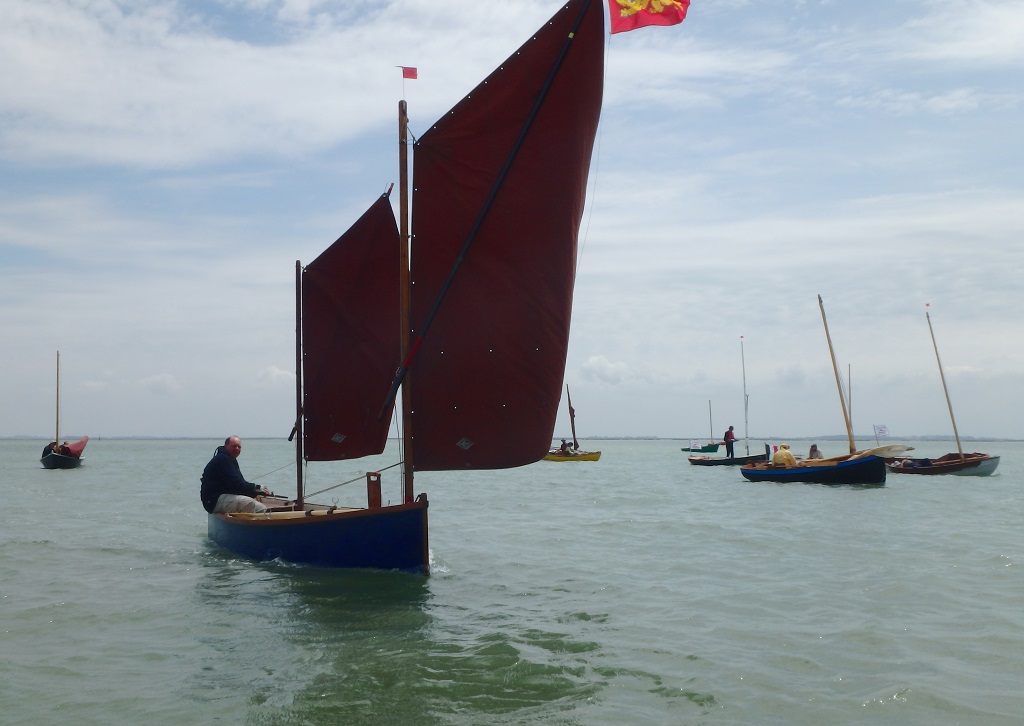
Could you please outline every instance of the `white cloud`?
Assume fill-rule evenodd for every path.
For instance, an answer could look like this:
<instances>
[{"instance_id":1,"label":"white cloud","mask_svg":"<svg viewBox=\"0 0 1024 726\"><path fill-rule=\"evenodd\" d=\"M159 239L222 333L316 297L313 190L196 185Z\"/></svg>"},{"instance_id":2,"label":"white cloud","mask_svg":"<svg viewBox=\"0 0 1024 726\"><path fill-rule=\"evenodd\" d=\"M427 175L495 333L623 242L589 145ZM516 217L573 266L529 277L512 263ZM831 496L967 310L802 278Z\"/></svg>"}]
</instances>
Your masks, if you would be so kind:
<instances>
[{"instance_id":1,"label":"white cloud","mask_svg":"<svg viewBox=\"0 0 1024 726\"><path fill-rule=\"evenodd\" d=\"M868 97L847 97L839 100L840 105L859 109L875 110L904 115L922 112L944 114L976 111L990 100L971 89L962 88L936 95L928 95L911 92L902 92L886 89Z\"/></svg>"},{"instance_id":2,"label":"white cloud","mask_svg":"<svg viewBox=\"0 0 1024 726\"><path fill-rule=\"evenodd\" d=\"M929 13L908 24L907 53L913 58L964 63L979 63L997 67L1024 64L1024 3L1019 0L963 0L959 2L934 2L924 3Z\"/></svg>"},{"instance_id":3,"label":"white cloud","mask_svg":"<svg viewBox=\"0 0 1024 726\"><path fill-rule=\"evenodd\" d=\"M270 366L263 369L257 373L255 382L258 387L267 387L274 388L282 386L295 386L295 373L275 366Z\"/></svg>"},{"instance_id":4,"label":"white cloud","mask_svg":"<svg viewBox=\"0 0 1024 726\"><path fill-rule=\"evenodd\" d=\"M585 379L615 385L628 381L633 377L630 368L626 363L609 361L605 356L590 356L581 368L581 374Z\"/></svg>"}]
</instances>

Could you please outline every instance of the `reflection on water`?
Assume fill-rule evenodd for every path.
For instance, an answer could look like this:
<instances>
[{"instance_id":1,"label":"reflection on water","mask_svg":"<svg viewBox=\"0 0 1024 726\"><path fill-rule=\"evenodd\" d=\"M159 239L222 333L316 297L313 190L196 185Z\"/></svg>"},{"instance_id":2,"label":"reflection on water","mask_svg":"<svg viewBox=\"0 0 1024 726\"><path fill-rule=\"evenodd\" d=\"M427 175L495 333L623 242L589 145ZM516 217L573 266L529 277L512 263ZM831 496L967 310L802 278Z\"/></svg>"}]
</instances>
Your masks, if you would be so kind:
<instances>
[{"instance_id":1,"label":"reflection on water","mask_svg":"<svg viewBox=\"0 0 1024 726\"><path fill-rule=\"evenodd\" d=\"M437 579L399 573L326 570L279 563L248 563L215 552L206 557L196 588L196 609L215 614L219 624L205 635L211 650L194 676L192 699L213 704L247 693L249 722L272 724L336 724L341 713L346 724L500 723L505 716L569 711L594 698L608 681L589 664L600 648L596 641L577 640L568 628L560 631L523 628L512 612L483 614L455 605L437 603L431 589ZM564 619L572 627L593 621L589 615L576 613Z\"/></svg>"}]
</instances>

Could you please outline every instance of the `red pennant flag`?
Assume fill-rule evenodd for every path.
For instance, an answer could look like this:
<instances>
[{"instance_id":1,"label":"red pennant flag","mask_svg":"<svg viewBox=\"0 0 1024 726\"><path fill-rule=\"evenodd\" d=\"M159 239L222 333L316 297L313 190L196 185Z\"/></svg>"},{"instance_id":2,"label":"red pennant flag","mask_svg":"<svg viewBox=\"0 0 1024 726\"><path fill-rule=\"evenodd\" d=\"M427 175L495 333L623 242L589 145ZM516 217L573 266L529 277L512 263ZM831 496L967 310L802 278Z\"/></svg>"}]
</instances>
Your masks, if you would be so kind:
<instances>
[{"instance_id":1,"label":"red pennant flag","mask_svg":"<svg viewBox=\"0 0 1024 726\"><path fill-rule=\"evenodd\" d=\"M402 67L402 75L403 79L417 79L417 67Z\"/></svg>"},{"instance_id":2,"label":"red pennant flag","mask_svg":"<svg viewBox=\"0 0 1024 726\"><path fill-rule=\"evenodd\" d=\"M691 0L608 0L610 9L611 34L625 32L641 27L652 25L670 26L681 23L685 18Z\"/></svg>"}]
</instances>

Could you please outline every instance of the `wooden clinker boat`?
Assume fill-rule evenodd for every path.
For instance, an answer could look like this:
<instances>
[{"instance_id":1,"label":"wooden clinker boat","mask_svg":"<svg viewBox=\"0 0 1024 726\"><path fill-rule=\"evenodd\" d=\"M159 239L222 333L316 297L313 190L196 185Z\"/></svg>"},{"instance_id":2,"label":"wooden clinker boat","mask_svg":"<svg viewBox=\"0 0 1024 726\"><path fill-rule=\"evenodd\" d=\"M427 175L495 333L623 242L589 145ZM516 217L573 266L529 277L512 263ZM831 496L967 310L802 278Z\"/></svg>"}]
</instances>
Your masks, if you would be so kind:
<instances>
[{"instance_id":1,"label":"wooden clinker boat","mask_svg":"<svg viewBox=\"0 0 1024 726\"><path fill-rule=\"evenodd\" d=\"M887 468L891 473L905 474L928 475L988 476L994 473L999 463L999 457L983 453L964 453L958 431L939 353L929 314L926 310L926 318L945 396L958 452L945 454L937 459L918 458L914 459L889 459L886 463Z\"/></svg>"},{"instance_id":2,"label":"wooden clinker boat","mask_svg":"<svg viewBox=\"0 0 1024 726\"><path fill-rule=\"evenodd\" d=\"M886 468L884 458L867 452L819 460L814 460L813 464L806 460L798 462L797 466L777 466L765 461L741 467L741 474L748 480L758 482L803 483L813 483L833 485L884 485L886 478Z\"/></svg>"},{"instance_id":3,"label":"wooden clinker boat","mask_svg":"<svg viewBox=\"0 0 1024 726\"><path fill-rule=\"evenodd\" d=\"M841 384L822 299L818 294L818 302L836 382L849 445L849 454L827 459L802 460L792 464L777 465L769 461L760 462L741 467L741 474L750 481L807 483L835 485L884 485L886 477L885 457L895 457L907 451L909 447L897 445L888 445L862 451L856 450L851 422Z\"/></svg>"},{"instance_id":4,"label":"wooden clinker boat","mask_svg":"<svg viewBox=\"0 0 1024 726\"><path fill-rule=\"evenodd\" d=\"M754 455L737 456L731 458L725 457L691 456L687 458L691 465L704 466L733 466L751 464L758 462L764 462L768 460L768 454L758 454Z\"/></svg>"},{"instance_id":5,"label":"wooden clinker boat","mask_svg":"<svg viewBox=\"0 0 1024 726\"><path fill-rule=\"evenodd\" d=\"M542 458L547 461L563 462L574 461L598 461L601 456L601 451L592 452L580 450L575 428L575 411L572 405L568 385L566 385L567 400L573 441L572 446L568 446L566 440L562 438L562 447L552 449Z\"/></svg>"},{"instance_id":6,"label":"wooden clinker boat","mask_svg":"<svg viewBox=\"0 0 1024 726\"><path fill-rule=\"evenodd\" d=\"M89 440L89 436L84 436L78 441L60 446L55 450L50 450L42 456L40 460L44 469L69 469L78 468L83 463L82 454Z\"/></svg>"},{"instance_id":7,"label":"wooden clinker boat","mask_svg":"<svg viewBox=\"0 0 1024 726\"><path fill-rule=\"evenodd\" d=\"M567 462L570 461L598 461L601 456L601 451L590 452L580 451L568 454L562 454L557 448L544 456L544 460L549 461Z\"/></svg>"},{"instance_id":8,"label":"wooden clinker boat","mask_svg":"<svg viewBox=\"0 0 1024 726\"><path fill-rule=\"evenodd\" d=\"M80 467L83 460L82 455L89 440L87 435L75 442L58 444L61 440L60 431L60 351L56 353L56 400L55 433L53 441L45 447L41 455L40 462L44 469L53 470L61 470L74 469Z\"/></svg>"},{"instance_id":9,"label":"wooden clinker boat","mask_svg":"<svg viewBox=\"0 0 1024 726\"><path fill-rule=\"evenodd\" d=\"M294 563L430 573L426 494L414 494L414 473L490 470L525 466L541 460L550 449L566 362L579 233L603 93L606 7L595 0L571 0L459 103L414 140L410 140L406 102L399 101L399 223L385 192L355 224L305 268L296 262L296 498L265 500L271 511L257 514L208 514L210 540L256 561L277 558ZM384 452L393 416L401 419L401 490L396 504L382 498L378 472L367 472L367 507L349 508L309 504L306 499L329 490L307 493L303 473L308 463L359 459Z\"/></svg>"},{"instance_id":10,"label":"wooden clinker boat","mask_svg":"<svg viewBox=\"0 0 1024 726\"><path fill-rule=\"evenodd\" d=\"M952 452L935 459L919 458L891 458L886 460L886 467L889 472L897 474L935 475L982 476L988 476L993 474L998 466L1000 457L982 453L960 453Z\"/></svg>"}]
</instances>

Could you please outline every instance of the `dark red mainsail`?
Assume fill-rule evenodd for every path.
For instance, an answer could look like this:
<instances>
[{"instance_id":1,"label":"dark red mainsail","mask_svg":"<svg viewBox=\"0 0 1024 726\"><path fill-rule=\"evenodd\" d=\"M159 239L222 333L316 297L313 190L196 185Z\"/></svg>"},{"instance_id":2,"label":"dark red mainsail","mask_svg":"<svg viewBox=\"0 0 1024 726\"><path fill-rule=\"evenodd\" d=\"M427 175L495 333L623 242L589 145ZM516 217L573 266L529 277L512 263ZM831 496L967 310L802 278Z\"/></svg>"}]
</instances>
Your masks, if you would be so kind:
<instances>
[{"instance_id":1,"label":"dark red mainsail","mask_svg":"<svg viewBox=\"0 0 1024 726\"><path fill-rule=\"evenodd\" d=\"M568 343L579 227L583 211L592 149L602 105L604 34L604 4L590 0L573 0L416 142L414 167L411 325L415 332L430 322L412 366L412 432L416 470L451 470L513 467L539 460L547 453L557 413Z\"/></svg>"}]
</instances>

